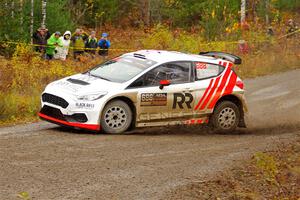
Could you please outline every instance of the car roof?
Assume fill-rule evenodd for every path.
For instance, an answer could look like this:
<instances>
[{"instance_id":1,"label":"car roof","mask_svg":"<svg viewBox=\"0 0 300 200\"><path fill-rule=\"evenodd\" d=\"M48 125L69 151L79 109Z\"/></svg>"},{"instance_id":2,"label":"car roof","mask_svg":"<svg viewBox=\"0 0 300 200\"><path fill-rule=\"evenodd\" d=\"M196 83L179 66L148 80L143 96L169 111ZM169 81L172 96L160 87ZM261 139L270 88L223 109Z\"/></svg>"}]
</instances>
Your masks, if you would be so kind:
<instances>
[{"instance_id":1,"label":"car roof","mask_svg":"<svg viewBox=\"0 0 300 200\"><path fill-rule=\"evenodd\" d=\"M126 55L132 56L149 59L154 61L158 63L162 63L178 61L196 61L212 63L218 63L219 61L220 60L212 57L193 54L189 54L175 51L155 50L140 50L138 51L125 54Z\"/></svg>"}]
</instances>

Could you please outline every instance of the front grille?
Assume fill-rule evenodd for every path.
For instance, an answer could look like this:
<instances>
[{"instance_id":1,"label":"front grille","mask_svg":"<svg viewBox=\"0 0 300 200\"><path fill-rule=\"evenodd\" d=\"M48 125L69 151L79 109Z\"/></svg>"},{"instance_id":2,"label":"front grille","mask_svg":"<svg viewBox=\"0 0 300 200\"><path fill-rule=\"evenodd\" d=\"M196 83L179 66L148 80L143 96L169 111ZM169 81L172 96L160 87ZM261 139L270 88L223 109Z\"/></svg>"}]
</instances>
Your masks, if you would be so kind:
<instances>
[{"instance_id":1,"label":"front grille","mask_svg":"<svg viewBox=\"0 0 300 200\"><path fill-rule=\"evenodd\" d=\"M61 106L63 108L67 108L69 104L67 101L60 97L53 95L52 94L44 93L42 96L42 100L43 102L47 102L55 105Z\"/></svg>"},{"instance_id":2,"label":"front grille","mask_svg":"<svg viewBox=\"0 0 300 200\"><path fill-rule=\"evenodd\" d=\"M46 115L50 117L54 117L53 118L65 121L65 117L64 116L59 109L55 108L45 105L44 105L41 110L40 113Z\"/></svg>"}]
</instances>

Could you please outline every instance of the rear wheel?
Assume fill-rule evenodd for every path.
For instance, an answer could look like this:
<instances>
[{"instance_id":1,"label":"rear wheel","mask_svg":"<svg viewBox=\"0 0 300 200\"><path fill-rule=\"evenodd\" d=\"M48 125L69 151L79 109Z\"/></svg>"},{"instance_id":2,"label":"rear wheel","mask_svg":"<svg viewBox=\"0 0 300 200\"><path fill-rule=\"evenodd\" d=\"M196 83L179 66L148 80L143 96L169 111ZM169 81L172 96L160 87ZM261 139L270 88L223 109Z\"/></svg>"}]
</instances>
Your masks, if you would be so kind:
<instances>
[{"instance_id":1,"label":"rear wheel","mask_svg":"<svg viewBox=\"0 0 300 200\"><path fill-rule=\"evenodd\" d=\"M212 113L212 115L210 119L210 123L212 126L214 130L225 133L233 131L238 127L238 124L240 120L240 112L238 106L234 103L230 101L223 101L216 105L213 115Z\"/></svg>"},{"instance_id":2,"label":"rear wheel","mask_svg":"<svg viewBox=\"0 0 300 200\"><path fill-rule=\"evenodd\" d=\"M101 118L101 122L100 123L102 128L104 132L112 134L118 134L127 131L130 126L132 122L132 112L129 106L123 101L119 100L115 100L110 102L104 107Z\"/></svg>"}]
</instances>

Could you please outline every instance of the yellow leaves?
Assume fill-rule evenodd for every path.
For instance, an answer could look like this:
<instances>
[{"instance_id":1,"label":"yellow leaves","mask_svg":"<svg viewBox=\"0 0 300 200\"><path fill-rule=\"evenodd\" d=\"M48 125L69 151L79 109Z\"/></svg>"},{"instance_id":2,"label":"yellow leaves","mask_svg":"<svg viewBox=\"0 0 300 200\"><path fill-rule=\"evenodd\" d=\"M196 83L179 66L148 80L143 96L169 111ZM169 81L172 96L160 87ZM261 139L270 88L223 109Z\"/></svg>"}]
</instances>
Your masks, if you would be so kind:
<instances>
[{"instance_id":1,"label":"yellow leaves","mask_svg":"<svg viewBox=\"0 0 300 200\"><path fill-rule=\"evenodd\" d=\"M238 24L237 22L233 24L232 27L226 27L225 32L229 34L232 33L237 32L238 31L240 27L239 22Z\"/></svg>"},{"instance_id":2,"label":"yellow leaves","mask_svg":"<svg viewBox=\"0 0 300 200\"><path fill-rule=\"evenodd\" d=\"M17 196L23 200L30 200L30 196L28 192L22 192L17 195Z\"/></svg>"},{"instance_id":3,"label":"yellow leaves","mask_svg":"<svg viewBox=\"0 0 300 200\"><path fill-rule=\"evenodd\" d=\"M232 32L230 27L228 27L225 29L226 33L231 33Z\"/></svg>"},{"instance_id":4,"label":"yellow leaves","mask_svg":"<svg viewBox=\"0 0 300 200\"><path fill-rule=\"evenodd\" d=\"M215 12L215 10L213 10L211 14L212 18L214 19L216 15Z\"/></svg>"},{"instance_id":5,"label":"yellow leaves","mask_svg":"<svg viewBox=\"0 0 300 200\"><path fill-rule=\"evenodd\" d=\"M238 30L240 26L239 23L235 22L237 23L234 23L233 28L233 30Z\"/></svg>"},{"instance_id":6,"label":"yellow leaves","mask_svg":"<svg viewBox=\"0 0 300 200\"><path fill-rule=\"evenodd\" d=\"M257 153L256 153L254 157L256 161L256 165L263 173L267 181L274 183L277 183L275 179L275 178L278 173L278 169L277 164L272 156L271 156L265 153L259 152Z\"/></svg>"},{"instance_id":7,"label":"yellow leaves","mask_svg":"<svg viewBox=\"0 0 300 200\"><path fill-rule=\"evenodd\" d=\"M103 10L102 12L98 13L95 14L96 19L97 18L101 18L105 13Z\"/></svg>"}]
</instances>

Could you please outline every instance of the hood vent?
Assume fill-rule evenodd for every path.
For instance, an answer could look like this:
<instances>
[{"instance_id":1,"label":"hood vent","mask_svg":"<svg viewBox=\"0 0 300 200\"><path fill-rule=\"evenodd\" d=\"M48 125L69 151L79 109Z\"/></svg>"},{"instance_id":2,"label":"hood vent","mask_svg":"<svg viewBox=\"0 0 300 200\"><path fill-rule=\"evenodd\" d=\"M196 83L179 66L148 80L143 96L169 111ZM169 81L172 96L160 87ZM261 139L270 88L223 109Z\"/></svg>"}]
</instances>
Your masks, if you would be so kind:
<instances>
[{"instance_id":1,"label":"hood vent","mask_svg":"<svg viewBox=\"0 0 300 200\"><path fill-rule=\"evenodd\" d=\"M66 80L68 81L75 84L84 85L89 85L89 83L81 80L70 78Z\"/></svg>"}]
</instances>

